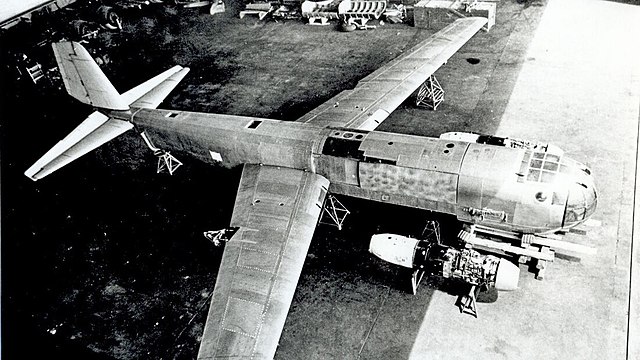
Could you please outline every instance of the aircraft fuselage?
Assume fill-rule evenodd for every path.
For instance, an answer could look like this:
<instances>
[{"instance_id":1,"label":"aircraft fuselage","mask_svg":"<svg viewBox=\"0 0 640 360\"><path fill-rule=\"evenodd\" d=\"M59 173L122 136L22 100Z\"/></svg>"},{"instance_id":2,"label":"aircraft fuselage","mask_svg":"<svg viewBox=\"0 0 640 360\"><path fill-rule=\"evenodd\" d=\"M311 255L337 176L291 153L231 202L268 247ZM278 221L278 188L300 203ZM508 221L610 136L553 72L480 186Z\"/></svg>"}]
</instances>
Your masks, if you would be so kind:
<instances>
[{"instance_id":1,"label":"aircraft fuselage","mask_svg":"<svg viewBox=\"0 0 640 360\"><path fill-rule=\"evenodd\" d=\"M593 178L585 166L562 155L543 151L376 131L323 127L302 123L234 116L163 110L142 109L133 113L132 122L149 137L154 144L162 149L187 153L206 162L217 163L230 167L242 164L260 164L301 169L322 175L331 182L330 191L338 194L454 215L462 222L473 223L513 232L539 234L570 228L586 220L594 212L597 199Z\"/></svg>"}]
</instances>

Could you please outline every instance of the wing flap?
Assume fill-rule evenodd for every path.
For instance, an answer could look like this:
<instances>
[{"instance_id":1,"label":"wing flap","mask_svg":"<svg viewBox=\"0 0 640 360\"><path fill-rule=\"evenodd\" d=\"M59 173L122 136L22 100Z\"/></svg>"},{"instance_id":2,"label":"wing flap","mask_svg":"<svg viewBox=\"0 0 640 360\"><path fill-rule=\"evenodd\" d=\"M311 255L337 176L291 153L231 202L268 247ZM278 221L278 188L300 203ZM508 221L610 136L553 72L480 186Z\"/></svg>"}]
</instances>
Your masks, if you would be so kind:
<instances>
[{"instance_id":1,"label":"wing flap","mask_svg":"<svg viewBox=\"0 0 640 360\"><path fill-rule=\"evenodd\" d=\"M324 177L300 170L253 165L245 165L237 194L231 225L240 228L226 244L211 303L199 352L198 359L233 358L272 359L274 355L321 210L329 183Z\"/></svg>"},{"instance_id":2,"label":"wing flap","mask_svg":"<svg viewBox=\"0 0 640 360\"><path fill-rule=\"evenodd\" d=\"M457 20L453 23L419 44L408 52L374 72L360 81L354 89L344 91L297 120L301 122L313 123L324 126L348 127L364 130L373 130L393 111L416 90L487 22L486 18L471 17Z\"/></svg>"}]
</instances>

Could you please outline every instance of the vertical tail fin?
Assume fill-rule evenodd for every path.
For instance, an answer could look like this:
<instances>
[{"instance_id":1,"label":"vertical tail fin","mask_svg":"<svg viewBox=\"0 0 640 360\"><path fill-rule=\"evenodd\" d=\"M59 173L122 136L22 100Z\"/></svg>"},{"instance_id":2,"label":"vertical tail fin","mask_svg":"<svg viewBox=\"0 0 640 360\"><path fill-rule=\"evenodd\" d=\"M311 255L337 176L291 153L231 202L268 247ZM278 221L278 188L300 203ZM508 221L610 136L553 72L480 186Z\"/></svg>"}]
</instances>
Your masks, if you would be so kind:
<instances>
[{"instance_id":1,"label":"vertical tail fin","mask_svg":"<svg viewBox=\"0 0 640 360\"><path fill-rule=\"evenodd\" d=\"M61 42L52 44L53 50L67 91L71 96L84 103L100 108L114 110L128 110L129 106L116 90L85 48L81 44L74 42Z\"/></svg>"}]
</instances>

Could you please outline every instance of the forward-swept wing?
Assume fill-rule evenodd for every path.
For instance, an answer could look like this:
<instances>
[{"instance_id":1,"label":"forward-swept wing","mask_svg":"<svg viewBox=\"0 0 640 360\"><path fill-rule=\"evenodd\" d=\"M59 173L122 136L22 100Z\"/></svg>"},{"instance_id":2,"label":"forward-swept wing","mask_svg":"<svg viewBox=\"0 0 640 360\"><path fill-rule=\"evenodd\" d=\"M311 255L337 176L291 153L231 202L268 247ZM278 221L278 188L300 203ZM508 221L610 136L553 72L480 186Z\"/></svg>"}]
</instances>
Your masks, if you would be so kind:
<instances>
[{"instance_id":1,"label":"forward-swept wing","mask_svg":"<svg viewBox=\"0 0 640 360\"><path fill-rule=\"evenodd\" d=\"M297 170L251 165L245 165L235 205L231 226L241 228L226 245L201 344L198 359L226 358L251 358L268 359L274 356L278 342L317 221L319 217L329 182L321 176ZM340 126L371 130L377 126L443 64L486 23L486 19L470 18L457 21L404 55L360 81L355 89L344 91L297 121L327 126Z\"/></svg>"},{"instance_id":2,"label":"forward-swept wing","mask_svg":"<svg viewBox=\"0 0 640 360\"><path fill-rule=\"evenodd\" d=\"M404 101L415 91L483 26L487 23L487 19L475 17L470 18L459 19L395 60L382 67L359 82L355 89L343 91L318 107L300 118L296 121L326 126L346 127L372 131L382 122Z\"/></svg>"},{"instance_id":3,"label":"forward-swept wing","mask_svg":"<svg viewBox=\"0 0 640 360\"><path fill-rule=\"evenodd\" d=\"M319 175L294 169L254 165L245 165L237 195L230 226L240 228L226 244L197 359L231 358L270 359L274 356L277 346L317 222L330 181Z\"/></svg>"}]
</instances>

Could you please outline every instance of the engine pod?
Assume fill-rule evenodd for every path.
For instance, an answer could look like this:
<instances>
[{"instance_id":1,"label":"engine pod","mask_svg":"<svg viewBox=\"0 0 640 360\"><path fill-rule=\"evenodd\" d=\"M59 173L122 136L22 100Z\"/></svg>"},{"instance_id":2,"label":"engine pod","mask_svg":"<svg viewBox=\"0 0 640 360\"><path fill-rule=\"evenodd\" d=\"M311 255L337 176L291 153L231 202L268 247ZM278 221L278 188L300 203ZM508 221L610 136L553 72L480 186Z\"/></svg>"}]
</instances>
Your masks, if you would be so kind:
<instances>
[{"instance_id":1,"label":"engine pod","mask_svg":"<svg viewBox=\"0 0 640 360\"><path fill-rule=\"evenodd\" d=\"M377 234L372 236L370 243L369 251L376 256L381 259L394 264L408 268L413 268L415 251L418 244L419 240L398 235L392 234Z\"/></svg>"},{"instance_id":2,"label":"engine pod","mask_svg":"<svg viewBox=\"0 0 640 360\"><path fill-rule=\"evenodd\" d=\"M518 284L520 271L519 267L507 260L501 257L498 267L495 279L495 289L505 291L515 290L518 288Z\"/></svg>"}]
</instances>

